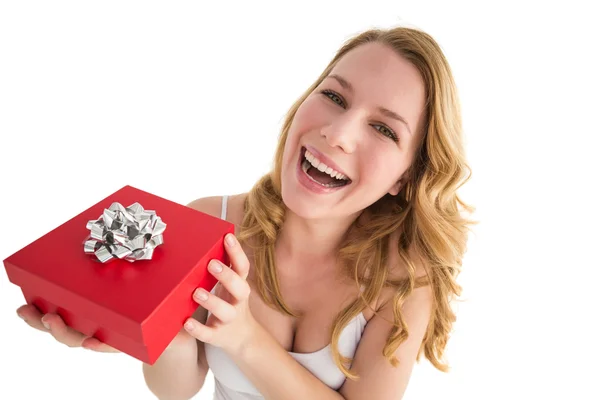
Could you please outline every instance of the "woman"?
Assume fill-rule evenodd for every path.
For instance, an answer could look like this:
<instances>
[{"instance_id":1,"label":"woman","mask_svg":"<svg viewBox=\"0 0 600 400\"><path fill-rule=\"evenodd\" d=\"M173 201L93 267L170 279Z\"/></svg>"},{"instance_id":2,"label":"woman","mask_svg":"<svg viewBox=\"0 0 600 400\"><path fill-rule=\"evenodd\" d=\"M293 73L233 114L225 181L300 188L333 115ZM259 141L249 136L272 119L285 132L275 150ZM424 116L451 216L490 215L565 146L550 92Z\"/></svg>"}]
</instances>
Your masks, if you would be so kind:
<instances>
[{"instance_id":1,"label":"woman","mask_svg":"<svg viewBox=\"0 0 600 400\"><path fill-rule=\"evenodd\" d=\"M148 388L160 399L189 399L201 389L209 367L216 378L215 399L400 399L407 386L414 363L423 354L437 369L448 371L442 357L455 317L450 302L462 292L456 281L466 247L469 221L460 214L461 208L472 212L455 194L470 171L464 156L459 105L451 71L438 45L429 35L411 28L371 30L354 37L343 46L317 80L292 107L283 126L272 172L261 179L248 194L197 199L188 206L235 223L237 232L228 248L232 268L210 269L219 282L211 294L197 289L198 310L155 364L142 366ZM24 306L17 311L31 326L48 331L60 342L99 351L117 351L66 327L58 315L40 315L35 308Z\"/></svg>"}]
</instances>

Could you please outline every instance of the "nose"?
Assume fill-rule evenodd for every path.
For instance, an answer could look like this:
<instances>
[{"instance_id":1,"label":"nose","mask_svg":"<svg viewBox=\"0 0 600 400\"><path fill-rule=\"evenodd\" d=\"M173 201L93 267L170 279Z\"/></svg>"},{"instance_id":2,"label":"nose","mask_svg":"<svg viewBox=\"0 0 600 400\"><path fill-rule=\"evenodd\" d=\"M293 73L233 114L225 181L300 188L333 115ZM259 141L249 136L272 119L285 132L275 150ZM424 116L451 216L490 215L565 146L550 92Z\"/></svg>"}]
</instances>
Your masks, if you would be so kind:
<instances>
[{"instance_id":1,"label":"nose","mask_svg":"<svg viewBox=\"0 0 600 400\"><path fill-rule=\"evenodd\" d=\"M338 117L329 124L321 129L321 134L325 139L329 146L339 148L346 153L353 153L356 149L360 136L360 132L361 128L360 123L360 117L357 115L352 115L349 111Z\"/></svg>"}]
</instances>

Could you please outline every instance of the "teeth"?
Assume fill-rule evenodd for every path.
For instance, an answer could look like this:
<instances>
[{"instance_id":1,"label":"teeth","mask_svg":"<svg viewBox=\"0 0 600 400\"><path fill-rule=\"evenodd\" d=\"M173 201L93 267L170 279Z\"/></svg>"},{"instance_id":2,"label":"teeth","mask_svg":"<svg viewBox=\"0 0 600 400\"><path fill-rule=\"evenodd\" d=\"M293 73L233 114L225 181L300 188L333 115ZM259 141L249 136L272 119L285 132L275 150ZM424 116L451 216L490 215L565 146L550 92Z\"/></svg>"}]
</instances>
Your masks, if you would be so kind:
<instances>
[{"instance_id":1,"label":"teeth","mask_svg":"<svg viewBox=\"0 0 600 400\"><path fill-rule=\"evenodd\" d=\"M348 178L343 174L337 171L323 163L318 160L313 154L306 150L305 153L305 157L313 167L317 169L322 172L326 173L332 177L341 180L348 180Z\"/></svg>"}]
</instances>

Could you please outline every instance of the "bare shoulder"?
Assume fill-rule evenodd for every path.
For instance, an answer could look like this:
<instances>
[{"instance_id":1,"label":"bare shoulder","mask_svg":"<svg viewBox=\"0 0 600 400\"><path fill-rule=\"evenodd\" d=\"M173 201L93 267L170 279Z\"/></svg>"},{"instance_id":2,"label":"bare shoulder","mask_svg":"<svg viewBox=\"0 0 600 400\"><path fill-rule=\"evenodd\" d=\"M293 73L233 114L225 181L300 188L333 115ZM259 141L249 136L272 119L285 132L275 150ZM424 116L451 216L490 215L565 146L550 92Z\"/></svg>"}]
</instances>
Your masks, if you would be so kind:
<instances>
[{"instance_id":1,"label":"bare shoulder","mask_svg":"<svg viewBox=\"0 0 600 400\"><path fill-rule=\"evenodd\" d=\"M196 199L190 202L187 206L215 217L220 218L223 204L223 196L209 196ZM241 224L244 213L244 203L247 193L241 193L239 194L228 195L227 202L227 209L226 220L232 223L236 226L236 232L238 226Z\"/></svg>"},{"instance_id":2,"label":"bare shoulder","mask_svg":"<svg viewBox=\"0 0 600 400\"><path fill-rule=\"evenodd\" d=\"M408 267L406 261L399 255L398 246L400 236L400 232L394 232L389 239L388 262L388 268L389 274L388 279L397 280L408 278ZM414 247L409 247L407 254L408 258L415 265L415 279L424 278L427 276L426 267L424 261L419 257L418 253ZM377 309L379 309L390 301L393 297L395 293L395 288L387 287L383 289L377 304ZM428 297L429 287L420 287L413 291L413 297Z\"/></svg>"},{"instance_id":3,"label":"bare shoulder","mask_svg":"<svg viewBox=\"0 0 600 400\"><path fill-rule=\"evenodd\" d=\"M190 202L187 206L194 209L210 215L216 217L220 217L222 201L222 196L211 196L207 197L198 198Z\"/></svg>"},{"instance_id":4,"label":"bare shoulder","mask_svg":"<svg viewBox=\"0 0 600 400\"><path fill-rule=\"evenodd\" d=\"M361 377L358 381L347 379L339 390L340 395L348 397L353 396L359 398L401 398L408 384L416 359L422 347L424 338L431 320L433 300L431 285L416 288L401 304L393 302L394 287L385 288L380 297L383 303L378 309L378 313L370 319L361 337L359 345L353 359L352 370ZM382 350L385 349L391 334L398 310L399 305L403 323L406 328L405 337L392 353L398 363L394 367L386 357L381 357ZM389 278L395 280L408 277L408 273L405 259L399 256L397 251L399 234L390 238L389 269ZM415 267L415 278L426 276L426 265L416 258L417 251L409 250L407 258Z\"/></svg>"}]
</instances>

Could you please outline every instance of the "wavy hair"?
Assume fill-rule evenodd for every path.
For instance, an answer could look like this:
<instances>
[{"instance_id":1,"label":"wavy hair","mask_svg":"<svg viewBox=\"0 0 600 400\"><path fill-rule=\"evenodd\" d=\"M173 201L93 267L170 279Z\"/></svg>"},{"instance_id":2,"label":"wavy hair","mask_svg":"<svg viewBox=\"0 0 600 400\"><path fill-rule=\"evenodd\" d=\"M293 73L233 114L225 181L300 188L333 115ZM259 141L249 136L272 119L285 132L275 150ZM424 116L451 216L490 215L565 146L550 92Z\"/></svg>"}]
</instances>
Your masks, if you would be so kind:
<instances>
[{"instance_id":1,"label":"wavy hair","mask_svg":"<svg viewBox=\"0 0 600 400\"><path fill-rule=\"evenodd\" d=\"M254 185L245 200L243 220L240 229L239 239L253 250L256 286L263 301L271 307L290 316L297 316L283 301L278 280L274 254L276 238L285 218L286 208L281 196L281 168L284 147L291 124L299 107L331 71L338 61L351 50L364 44L376 42L388 46L414 65L420 71L426 90L425 119L414 160L406 174L407 180L397 196L386 195L367 208L369 218L364 221L359 218L351 225L339 250L341 267L346 275L354 280L358 287L365 285L362 294L335 317L331 332L331 345L335 363L349 379L359 379L349 368L352 359L340 354L338 346L339 336L346 324L379 297L385 287L393 287L394 321L382 353L394 367L399 363L393 352L408 338L408 329L401 312L403 303L415 288L431 284L434 299L430 320L416 359L417 362L423 354L440 371L446 372L450 369L443 359L445 350L456 315L452 309L452 301L461 295L462 288L457 282L468 237L468 225L476 223L461 215L461 211L473 212L474 208L460 200L456 191L471 178L471 169L467 163L463 145L461 113L456 86L448 63L440 47L430 35L414 28L396 27L391 29L372 29L356 35L345 42L318 78L292 106L286 115L275 154L273 168ZM388 255L390 236L394 233L399 236L397 247L399 259L405 264L408 277L403 279L391 278ZM425 276L416 278L417 263L425 268Z\"/></svg>"}]
</instances>

